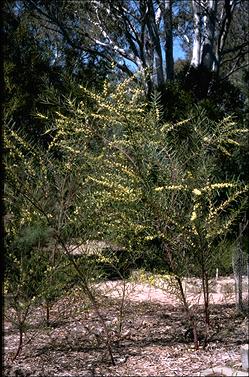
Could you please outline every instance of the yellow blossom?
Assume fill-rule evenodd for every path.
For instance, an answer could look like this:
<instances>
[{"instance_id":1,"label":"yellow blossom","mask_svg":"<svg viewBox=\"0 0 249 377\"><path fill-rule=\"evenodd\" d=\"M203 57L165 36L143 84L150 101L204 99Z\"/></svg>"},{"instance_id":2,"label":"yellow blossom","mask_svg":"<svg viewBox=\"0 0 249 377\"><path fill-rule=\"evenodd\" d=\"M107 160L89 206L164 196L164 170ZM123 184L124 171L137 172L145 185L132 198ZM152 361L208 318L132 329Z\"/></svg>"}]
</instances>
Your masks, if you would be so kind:
<instances>
[{"instance_id":1,"label":"yellow blossom","mask_svg":"<svg viewBox=\"0 0 249 377\"><path fill-rule=\"evenodd\" d=\"M164 189L167 190L178 190L185 189L188 187L185 185L173 185L169 186L166 186L158 187L154 189L156 192L161 191Z\"/></svg>"},{"instance_id":2,"label":"yellow blossom","mask_svg":"<svg viewBox=\"0 0 249 377\"><path fill-rule=\"evenodd\" d=\"M146 235L145 240L148 241L155 239L156 238L155 234L154 236L150 235L152 236L147 236Z\"/></svg>"},{"instance_id":3,"label":"yellow blossom","mask_svg":"<svg viewBox=\"0 0 249 377\"><path fill-rule=\"evenodd\" d=\"M201 195L201 191L200 190L195 188L192 192L194 192L192 193L198 196Z\"/></svg>"}]
</instances>

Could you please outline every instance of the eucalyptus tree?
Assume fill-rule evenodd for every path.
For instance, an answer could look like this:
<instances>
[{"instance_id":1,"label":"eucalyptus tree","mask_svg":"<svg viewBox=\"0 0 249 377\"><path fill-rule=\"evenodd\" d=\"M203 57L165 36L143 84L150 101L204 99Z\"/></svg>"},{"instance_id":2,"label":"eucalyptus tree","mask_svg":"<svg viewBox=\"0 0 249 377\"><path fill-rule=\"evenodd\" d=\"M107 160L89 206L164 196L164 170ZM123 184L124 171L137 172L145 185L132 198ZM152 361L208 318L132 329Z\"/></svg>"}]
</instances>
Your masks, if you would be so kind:
<instances>
[{"instance_id":1,"label":"eucalyptus tree","mask_svg":"<svg viewBox=\"0 0 249 377\"><path fill-rule=\"evenodd\" d=\"M209 70L219 74L221 67L229 61L233 62L231 69L228 74L232 74L236 69L241 68L240 63L243 58L249 53L248 32L246 26L248 19L248 3L238 0L192 0L193 18L193 39L191 65L194 67L203 66ZM229 42L232 39L234 43ZM235 33L236 38L233 37Z\"/></svg>"},{"instance_id":2,"label":"eucalyptus tree","mask_svg":"<svg viewBox=\"0 0 249 377\"><path fill-rule=\"evenodd\" d=\"M248 54L248 41L245 30L237 37L235 45L227 47L228 41L232 38L231 31L236 19L241 16L244 24L248 13L248 8L242 0L194 0L190 1L180 0L110 0L58 1L54 0L50 2L44 1L23 0L32 17L37 20L38 29L47 35L53 41L62 41L76 50L81 59L86 61L92 57L96 59L102 59L123 74L131 76L134 72L138 72L147 92L151 91L153 87L164 85L167 81L174 80L174 38L178 37L182 42L182 46L189 51L190 63L192 67L204 67L209 71L214 72L218 75L222 73L221 67L228 63L227 58L234 64L231 73L235 70L240 68L241 58Z\"/></svg>"},{"instance_id":3,"label":"eucalyptus tree","mask_svg":"<svg viewBox=\"0 0 249 377\"><path fill-rule=\"evenodd\" d=\"M37 36L49 38L54 52L55 50L54 43L58 46L61 42L75 49L82 62L93 58L102 59L124 74L131 76L135 71L139 71L147 91L151 90L154 85L159 86L174 78L173 59L173 53L172 0L160 1L156 4L151 0L134 1L130 0L123 1L119 0L113 1L108 0L102 1L96 1L70 2L66 0L58 2L54 1L50 2L26 0L24 4L37 26Z\"/></svg>"}]
</instances>

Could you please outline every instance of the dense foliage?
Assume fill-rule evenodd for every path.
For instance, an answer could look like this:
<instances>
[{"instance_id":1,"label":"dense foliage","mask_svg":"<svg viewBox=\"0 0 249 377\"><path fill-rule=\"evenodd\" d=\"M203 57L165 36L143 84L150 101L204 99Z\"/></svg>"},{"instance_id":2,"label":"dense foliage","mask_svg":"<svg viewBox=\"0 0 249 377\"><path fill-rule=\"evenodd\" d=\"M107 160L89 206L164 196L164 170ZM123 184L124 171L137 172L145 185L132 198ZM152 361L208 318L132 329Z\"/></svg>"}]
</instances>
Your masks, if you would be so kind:
<instances>
[{"instance_id":1,"label":"dense foliage","mask_svg":"<svg viewBox=\"0 0 249 377\"><path fill-rule=\"evenodd\" d=\"M46 302L48 324L50 307L55 299L79 282L98 313L96 301L91 290L91 282L110 277L127 278L132 269L143 268L152 272L164 272L175 278L182 291L182 277L195 275L201 278L204 295L206 320L208 324L208 281L218 268L225 274L232 272L232 255L239 245L243 245L243 252L247 257L248 177L248 92L246 88L247 68L244 64L248 51L238 35L232 37L227 30L225 47L229 50L229 61L218 72L207 68L206 64L193 65L190 58L178 62L169 80L153 82L155 45L141 44L139 38L152 36L156 20L153 10L156 3L148 0L135 3L131 11L122 7L122 2L113 5L108 1L106 10L96 2L85 2L82 12L76 13L74 4L71 9L68 1L62 1L64 13L55 7L56 3L26 1L5 1L5 55L4 59L5 79L5 128L4 132L6 177L5 188L5 244L6 248L5 269L5 290L13 299L12 303L19 319L20 351L25 320L32 306ZM132 47L135 55L139 45L150 58L151 67L146 56L141 70L132 75L132 69L126 65L126 54ZM195 30L187 15L188 6L184 3L183 12L175 15L175 22L186 27L193 43ZM107 36L104 43L103 17L109 9L113 10L112 16L105 25L113 40ZM130 33L138 11L140 24L136 24L138 40L135 45ZM95 26L89 21L89 35L80 21L85 18L84 10L86 15L92 14ZM105 247L94 252L85 246L90 242L103 242ZM83 245L86 251L74 259L72 249ZM240 3L233 17L240 15L244 6ZM239 61L236 54L237 45L241 47ZM232 73L230 60L238 65ZM120 25L125 26L124 38ZM116 48L115 43L121 44L121 50ZM107 349L109 332L106 328ZM235 28L232 17L229 22ZM190 313L187 303L184 308Z\"/></svg>"},{"instance_id":2,"label":"dense foliage","mask_svg":"<svg viewBox=\"0 0 249 377\"><path fill-rule=\"evenodd\" d=\"M81 87L83 98L89 97L90 109L86 101L77 103L69 100L64 104L64 111L67 115L58 112L53 125L45 132L51 136L51 141L47 152L32 150L30 145L13 130L9 132L6 144L9 148L8 166L9 214L15 220L14 233L42 219L65 240L79 236L82 240L93 239L106 240L119 243L130 251L133 259L142 258L142 254L151 249L162 254L170 270L184 254L195 270L198 252L205 252L213 268L212 256L217 256L215 252L217 246L230 229L235 230L235 225L239 220L241 211L246 209L245 196L247 185L238 175L231 176L229 170L224 171L224 166L229 165L237 155L247 132L246 128L239 128L230 116L218 122L210 121L203 110L195 109L189 119L173 124L163 122L159 98L155 97L148 110L140 90L129 79L114 89L106 83L102 96ZM223 171L219 170L221 158L223 159ZM40 117L49 124L49 119L41 115ZM82 229L80 236L78 232L78 228ZM177 273L185 273L177 269Z\"/></svg>"}]
</instances>

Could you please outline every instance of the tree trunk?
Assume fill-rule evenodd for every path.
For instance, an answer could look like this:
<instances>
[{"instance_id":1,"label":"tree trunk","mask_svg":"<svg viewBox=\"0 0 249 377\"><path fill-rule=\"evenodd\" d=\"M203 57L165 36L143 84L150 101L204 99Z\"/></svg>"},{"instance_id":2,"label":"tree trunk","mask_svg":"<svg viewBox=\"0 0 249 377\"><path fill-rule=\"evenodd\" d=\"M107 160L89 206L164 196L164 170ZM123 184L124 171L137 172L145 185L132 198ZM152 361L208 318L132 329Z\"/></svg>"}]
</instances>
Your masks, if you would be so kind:
<instances>
[{"instance_id":1,"label":"tree trunk","mask_svg":"<svg viewBox=\"0 0 249 377\"><path fill-rule=\"evenodd\" d=\"M48 300L46 300L46 324L49 328L50 324L50 304Z\"/></svg>"},{"instance_id":2,"label":"tree trunk","mask_svg":"<svg viewBox=\"0 0 249 377\"><path fill-rule=\"evenodd\" d=\"M172 0L165 0L165 3L162 2L161 7L163 15L165 32L165 50L166 72L166 76L167 80L174 80L174 68L173 47L173 33L172 12Z\"/></svg>"},{"instance_id":3,"label":"tree trunk","mask_svg":"<svg viewBox=\"0 0 249 377\"><path fill-rule=\"evenodd\" d=\"M237 310L239 311L243 311L243 307L242 286L243 265L243 257L242 236L243 229L242 228L243 224L240 224L239 229L239 234L235 250L233 257L233 266L235 282L235 288L236 302Z\"/></svg>"},{"instance_id":4,"label":"tree trunk","mask_svg":"<svg viewBox=\"0 0 249 377\"><path fill-rule=\"evenodd\" d=\"M22 350L23 344L23 324L21 324L21 326L19 328L19 343L15 354L12 360L13 361L15 361L18 357L20 354Z\"/></svg>"},{"instance_id":5,"label":"tree trunk","mask_svg":"<svg viewBox=\"0 0 249 377\"><path fill-rule=\"evenodd\" d=\"M215 31L217 11L217 0L209 0L207 8L205 10L205 14L203 20L203 39L204 37L201 53L201 64L210 71L214 70L215 64L214 41L215 35Z\"/></svg>"},{"instance_id":6,"label":"tree trunk","mask_svg":"<svg viewBox=\"0 0 249 377\"><path fill-rule=\"evenodd\" d=\"M196 322L195 323L194 315L191 310L187 301L184 291L181 278L180 278L176 276L175 278L178 284L179 289L182 302L184 306L185 311L186 311L190 326L191 326L193 334L193 338L194 342L195 350L198 350L199 348L199 342L198 338Z\"/></svg>"},{"instance_id":7,"label":"tree trunk","mask_svg":"<svg viewBox=\"0 0 249 377\"><path fill-rule=\"evenodd\" d=\"M154 59L153 66L156 77L156 82L153 83L157 85L158 86L160 86L164 84L163 62L162 55L162 51L160 41L159 30L157 26L155 18L155 14L152 0L148 1L147 26L149 33L151 43L151 47L154 52Z\"/></svg>"},{"instance_id":8,"label":"tree trunk","mask_svg":"<svg viewBox=\"0 0 249 377\"><path fill-rule=\"evenodd\" d=\"M192 0L193 12L194 34L193 43L192 56L191 63L190 65L195 68L199 66L201 63L201 15L201 11L200 4L196 0Z\"/></svg>"},{"instance_id":9,"label":"tree trunk","mask_svg":"<svg viewBox=\"0 0 249 377\"><path fill-rule=\"evenodd\" d=\"M235 2L231 3L230 0L225 0L223 10L220 15L220 19L219 22L221 26L219 32L219 34L217 40L215 55L215 63L214 70L218 75L219 73L220 65L221 63L222 55L229 30L232 19L233 12L236 4Z\"/></svg>"},{"instance_id":10,"label":"tree trunk","mask_svg":"<svg viewBox=\"0 0 249 377\"><path fill-rule=\"evenodd\" d=\"M105 337L104 341L105 341L106 346L108 354L109 354L112 365L116 365L114 358L112 348L112 341L108 327L106 323L106 321L99 307L99 304L92 290L86 277L82 272L77 264L74 259L70 259L80 279L81 284L81 288L82 286L84 292L89 299L97 316L99 319L104 331ZM59 245L61 245L67 256L71 256L69 250L64 241L58 233L57 235L57 240Z\"/></svg>"}]
</instances>

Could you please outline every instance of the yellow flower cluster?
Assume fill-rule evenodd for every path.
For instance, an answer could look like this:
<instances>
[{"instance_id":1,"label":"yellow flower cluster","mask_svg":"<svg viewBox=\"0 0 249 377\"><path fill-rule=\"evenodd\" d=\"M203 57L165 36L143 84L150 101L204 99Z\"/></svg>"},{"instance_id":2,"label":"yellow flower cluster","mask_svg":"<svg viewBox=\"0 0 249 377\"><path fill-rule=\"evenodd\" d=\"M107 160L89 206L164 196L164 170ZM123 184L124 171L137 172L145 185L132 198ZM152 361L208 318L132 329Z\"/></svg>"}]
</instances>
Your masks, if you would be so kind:
<instances>
[{"instance_id":1,"label":"yellow flower cluster","mask_svg":"<svg viewBox=\"0 0 249 377\"><path fill-rule=\"evenodd\" d=\"M152 236L154 235L149 235L151 236L146 236L144 239L147 241L149 241L154 239L158 236L156 235Z\"/></svg>"},{"instance_id":2,"label":"yellow flower cluster","mask_svg":"<svg viewBox=\"0 0 249 377\"><path fill-rule=\"evenodd\" d=\"M32 219L34 215L37 215L37 213L38 212L34 211L33 212L27 208L22 210L22 216L20 222L21 225L25 225L23 224L31 222Z\"/></svg>"},{"instance_id":3,"label":"yellow flower cluster","mask_svg":"<svg viewBox=\"0 0 249 377\"><path fill-rule=\"evenodd\" d=\"M212 184L208 187L207 188L207 189L211 188L212 189L217 189L217 188L219 189L232 187L236 187L237 186L233 183L227 182L223 182L225 183L220 183ZM205 189L206 188L202 189L205 190Z\"/></svg>"},{"instance_id":4,"label":"yellow flower cluster","mask_svg":"<svg viewBox=\"0 0 249 377\"><path fill-rule=\"evenodd\" d=\"M124 186L118 183L114 183L113 181L109 181L104 177L99 177L102 179L98 179L90 176L86 179L89 181L90 180L110 189L110 192L106 192L105 195L106 199L110 198L113 199L120 201L135 201L139 199L140 193L139 192L135 192L134 189L126 186Z\"/></svg>"},{"instance_id":5,"label":"yellow flower cluster","mask_svg":"<svg viewBox=\"0 0 249 377\"><path fill-rule=\"evenodd\" d=\"M91 98L99 103L103 102L103 98L99 95L98 96L95 92L94 94L91 90L89 90L83 86L81 85L79 85L79 88L84 92Z\"/></svg>"},{"instance_id":6,"label":"yellow flower cluster","mask_svg":"<svg viewBox=\"0 0 249 377\"><path fill-rule=\"evenodd\" d=\"M222 234L227 232L227 231L231 226L234 222L234 218L230 219L224 224L218 228L217 227L212 231L208 233L207 234L207 239L211 239L215 236L222 235Z\"/></svg>"},{"instance_id":7,"label":"yellow flower cluster","mask_svg":"<svg viewBox=\"0 0 249 377\"><path fill-rule=\"evenodd\" d=\"M103 94L105 97L109 94L108 93L110 86L107 80L104 80L103 89Z\"/></svg>"},{"instance_id":8,"label":"yellow flower cluster","mask_svg":"<svg viewBox=\"0 0 249 377\"><path fill-rule=\"evenodd\" d=\"M190 219L192 222L196 220L197 218L197 212L196 212L200 205L199 203L198 203L194 205L193 210L191 215L191 219Z\"/></svg>"},{"instance_id":9,"label":"yellow flower cluster","mask_svg":"<svg viewBox=\"0 0 249 377\"><path fill-rule=\"evenodd\" d=\"M208 216L208 223L209 223L223 211L234 201L241 195L248 191L249 185L245 185L242 190L240 190L236 192L230 197L220 205L216 208L212 210L210 210L210 212Z\"/></svg>"},{"instance_id":10,"label":"yellow flower cluster","mask_svg":"<svg viewBox=\"0 0 249 377\"><path fill-rule=\"evenodd\" d=\"M61 145L61 147L70 152L76 154L80 154L81 152L80 150L76 149L73 148L67 145Z\"/></svg>"},{"instance_id":11,"label":"yellow flower cluster","mask_svg":"<svg viewBox=\"0 0 249 377\"><path fill-rule=\"evenodd\" d=\"M165 239L165 235L161 232L159 232L153 235L144 236L146 237L143 239L149 241L154 239L158 237L162 239Z\"/></svg>"},{"instance_id":12,"label":"yellow flower cluster","mask_svg":"<svg viewBox=\"0 0 249 377\"><path fill-rule=\"evenodd\" d=\"M64 116L64 115L57 111L55 111L55 112L60 118L64 120L68 120L68 117Z\"/></svg>"},{"instance_id":13,"label":"yellow flower cluster","mask_svg":"<svg viewBox=\"0 0 249 377\"><path fill-rule=\"evenodd\" d=\"M134 173L134 172L129 169L126 165L113 161L106 161L106 164L112 166L112 167L120 169L121 171L130 177L136 179L137 181L137 177Z\"/></svg>"},{"instance_id":14,"label":"yellow flower cluster","mask_svg":"<svg viewBox=\"0 0 249 377\"><path fill-rule=\"evenodd\" d=\"M190 117L189 119L184 120L174 124L169 124L167 123L163 125L160 129L161 132L165 132L164 131L168 132L173 130L174 129L187 123L190 121Z\"/></svg>"},{"instance_id":15,"label":"yellow flower cluster","mask_svg":"<svg viewBox=\"0 0 249 377\"><path fill-rule=\"evenodd\" d=\"M191 171L187 171L186 177L189 179L192 179L193 177L192 172Z\"/></svg>"},{"instance_id":16,"label":"yellow flower cluster","mask_svg":"<svg viewBox=\"0 0 249 377\"><path fill-rule=\"evenodd\" d=\"M129 90L130 85L132 82L133 80L134 82L134 77L132 76L126 79L117 86L116 92L116 96L120 94L126 93L125 92L128 88ZM115 98L115 94L113 97Z\"/></svg>"},{"instance_id":17,"label":"yellow flower cluster","mask_svg":"<svg viewBox=\"0 0 249 377\"><path fill-rule=\"evenodd\" d=\"M154 190L154 191L159 192L163 190L180 190L185 189L186 191L187 187L186 185L172 185L170 186L166 186L156 187Z\"/></svg>"},{"instance_id":18,"label":"yellow flower cluster","mask_svg":"<svg viewBox=\"0 0 249 377\"><path fill-rule=\"evenodd\" d=\"M199 190L200 189L194 189L192 192L197 196L202 194L202 192L208 192L217 189L232 188L236 187L236 184L229 182L224 182L220 183L216 183L209 185L208 185L204 187Z\"/></svg>"},{"instance_id":19,"label":"yellow flower cluster","mask_svg":"<svg viewBox=\"0 0 249 377\"><path fill-rule=\"evenodd\" d=\"M49 118L43 114L42 114L38 112L36 115L38 118L47 120Z\"/></svg>"},{"instance_id":20,"label":"yellow flower cluster","mask_svg":"<svg viewBox=\"0 0 249 377\"><path fill-rule=\"evenodd\" d=\"M80 213L81 211L81 207L80 206L76 206L75 210L74 211L75 216L76 215Z\"/></svg>"},{"instance_id":21,"label":"yellow flower cluster","mask_svg":"<svg viewBox=\"0 0 249 377\"><path fill-rule=\"evenodd\" d=\"M195 196L200 196L201 195L201 191L199 189L195 188L192 192L193 192L193 194L197 195Z\"/></svg>"},{"instance_id":22,"label":"yellow flower cluster","mask_svg":"<svg viewBox=\"0 0 249 377\"><path fill-rule=\"evenodd\" d=\"M16 142L17 141L24 147L28 150L29 150L30 152L31 148L30 144L29 144L21 137L15 132L12 130L10 132L11 136L15 138Z\"/></svg>"},{"instance_id":23,"label":"yellow flower cluster","mask_svg":"<svg viewBox=\"0 0 249 377\"><path fill-rule=\"evenodd\" d=\"M240 143L234 140L229 138L229 139L226 140L226 142L233 145L240 146Z\"/></svg>"},{"instance_id":24,"label":"yellow flower cluster","mask_svg":"<svg viewBox=\"0 0 249 377\"><path fill-rule=\"evenodd\" d=\"M156 120L159 121L160 119L160 112L157 106L156 109Z\"/></svg>"},{"instance_id":25,"label":"yellow flower cluster","mask_svg":"<svg viewBox=\"0 0 249 377\"><path fill-rule=\"evenodd\" d=\"M131 223L133 230L134 228L135 232L139 232L145 229L146 227L145 226L141 224L137 224L133 223L132 225Z\"/></svg>"},{"instance_id":26,"label":"yellow flower cluster","mask_svg":"<svg viewBox=\"0 0 249 377\"><path fill-rule=\"evenodd\" d=\"M194 224L193 222L192 224L192 232L194 235L198 235L198 233L195 225Z\"/></svg>"}]
</instances>

